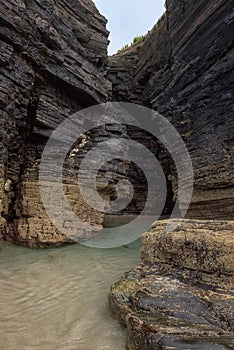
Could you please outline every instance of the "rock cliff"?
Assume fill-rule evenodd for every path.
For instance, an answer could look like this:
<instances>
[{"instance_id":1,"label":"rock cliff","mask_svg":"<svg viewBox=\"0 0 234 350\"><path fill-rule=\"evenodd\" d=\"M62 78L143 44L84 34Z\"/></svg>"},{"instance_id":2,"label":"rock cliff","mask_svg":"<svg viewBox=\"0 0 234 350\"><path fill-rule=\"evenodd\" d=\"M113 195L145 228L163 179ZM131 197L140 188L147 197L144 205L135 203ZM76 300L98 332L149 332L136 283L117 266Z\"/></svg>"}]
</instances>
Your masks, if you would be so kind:
<instances>
[{"instance_id":1,"label":"rock cliff","mask_svg":"<svg viewBox=\"0 0 234 350\"><path fill-rule=\"evenodd\" d=\"M1 0L0 5L0 110L1 115L0 122L1 146L0 157L0 229L2 238L34 247L65 243L68 239L57 231L46 214L41 202L38 181L38 167L44 146L55 127L67 117L85 107L107 101L109 97L111 86L110 82L106 79L108 34L106 27L106 21L90 0L75 1L31 0ZM103 218L100 214L91 212L77 192L75 183L69 178L66 185L66 193L69 201L75 204L75 208L80 214L84 213L88 222L102 223Z\"/></svg>"},{"instance_id":2,"label":"rock cliff","mask_svg":"<svg viewBox=\"0 0 234 350\"><path fill-rule=\"evenodd\" d=\"M233 107L233 65L234 61L233 48L233 1L217 0L199 1L166 0L166 13L148 34L143 42L109 58L110 69L109 78L113 84L113 99L119 101L130 101L145 105L159 112L171 121L183 138L191 156L195 173L193 198L186 219L181 221L174 233L166 233L166 222L161 221L142 237L141 264L131 272L125 274L111 289L109 297L113 315L128 329L127 349L131 350L148 349L232 349L234 345L234 302L233 285L234 281L233 210L234 201L233 194L234 184L233 167L234 153L233 132L234 128ZM170 175L169 187L176 198L177 182L175 169L164 150L158 147L154 152L163 164L165 173ZM144 131L139 139L145 139Z\"/></svg>"},{"instance_id":3,"label":"rock cliff","mask_svg":"<svg viewBox=\"0 0 234 350\"><path fill-rule=\"evenodd\" d=\"M106 29L106 20L98 11L91 0L0 0L0 165L0 239L9 240L32 247L42 247L66 243L70 241L53 226L42 205L39 189L39 165L44 147L53 130L70 115L86 107L110 100L133 102L153 108L171 121L183 138L191 155L195 174L193 198L187 216L189 220L181 220L177 230L169 235L165 230L165 221L161 222L149 232L143 235L142 263L113 286L110 295L110 303L114 316L128 328L127 349L233 349L233 264L234 250L232 237L234 229L233 218L234 209L233 138L233 58L233 0L167 0L165 14L141 43L132 47L120 54L107 58L108 33ZM149 146L145 132L130 127L121 132L146 145L159 159L168 178L168 199L164 214L171 214L177 193L177 178L175 169L168 153L156 140ZM68 201L76 212L87 221L101 227L105 216L93 210L85 203L76 186L76 176L69 176L71 157L64 174L64 188ZM80 157L98 141L106 139L117 130L110 125L105 129L95 130L92 135L84 135L77 143L75 152L80 152ZM130 209L133 212L142 210L145 198L142 192L135 169L127 168L134 180L139 193ZM115 194L110 185L105 194L110 200ZM120 175L126 173L126 166L121 164Z\"/></svg>"},{"instance_id":4,"label":"rock cliff","mask_svg":"<svg viewBox=\"0 0 234 350\"><path fill-rule=\"evenodd\" d=\"M156 110L171 121L183 138L191 156L195 174L194 193L188 217L214 219L233 218L233 191L234 187L233 164L233 131L234 127L233 108L233 65L234 61L233 48L233 1L219 0L195 1L166 0L167 11L146 37L144 42L132 47L124 52L113 56L109 58L110 69L109 76L113 84L113 100L136 102L150 107ZM161 161L168 164L168 173L174 174L174 170L164 153L158 152L157 156ZM176 176L172 176L172 188L176 194Z\"/></svg>"},{"instance_id":5,"label":"rock cliff","mask_svg":"<svg viewBox=\"0 0 234 350\"><path fill-rule=\"evenodd\" d=\"M148 106L158 111L172 122L184 139L192 158L195 174L195 186L193 198L188 214L189 218L224 219L233 218L233 189L234 185L233 166L233 70L233 17L231 13L233 2L224 0L206 1L166 1L167 11L148 34L143 42L107 59L108 34L104 17L99 14L92 1L12 1L1 1L0 53L1 77L1 155L0 159L1 187L1 235L6 239L11 239L34 246L38 241L50 244L66 240L51 225L40 202L38 187L38 167L44 146L51 133L59 123L76 111L111 98L111 82L113 100L133 102ZM150 148L145 134L140 135L139 130L129 130L130 136L144 143L159 158L168 179L168 199L165 214L169 214L175 201L177 190L177 178L175 169L167 152L161 146ZM139 196L130 210L134 212L143 207L145 198L139 185ZM74 202L75 185L72 181L65 189L70 202ZM101 224L103 219L98 213L90 212L89 221ZM86 212L90 210L76 192L77 212L83 206ZM108 136L105 130L96 134L97 138ZM136 173L133 168L132 177Z\"/></svg>"}]
</instances>

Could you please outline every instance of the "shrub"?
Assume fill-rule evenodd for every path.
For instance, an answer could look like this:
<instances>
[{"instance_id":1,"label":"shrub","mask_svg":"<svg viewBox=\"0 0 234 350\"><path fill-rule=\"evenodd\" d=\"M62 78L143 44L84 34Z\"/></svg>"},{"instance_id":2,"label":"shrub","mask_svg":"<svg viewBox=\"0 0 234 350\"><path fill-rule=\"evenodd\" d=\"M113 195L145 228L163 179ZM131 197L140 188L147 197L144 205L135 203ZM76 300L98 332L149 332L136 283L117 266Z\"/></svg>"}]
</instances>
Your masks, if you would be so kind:
<instances>
[{"instance_id":1,"label":"shrub","mask_svg":"<svg viewBox=\"0 0 234 350\"><path fill-rule=\"evenodd\" d=\"M127 44L122 47L122 48L117 51L117 53L120 53L124 51L128 48L129 48L129 44Z\"/></svg>"},{"instance_id":2,"label":"shrub","mask_svg":"<svg viewBox=\"0 0 234 350\"><path fill-rule=\"evenodd\" d=\"M131 45L141 42L145 39L145 35L141 35L141 36L134 37Z\"/></svg>"},{"instance_id":3,"label":"shrub","mask_svg":"<svg viewBox=\"0 0 234 350\"><path fill-rule=\"evenodd\" d=\"M122 48L117 51L117 53L119 53L123 52L130 47L138 43L142 42L145 38L146 35L140 35L142 36L138 36L134 37L130 45L128 44L124 45Z\"/></svg>"}]
</instances>

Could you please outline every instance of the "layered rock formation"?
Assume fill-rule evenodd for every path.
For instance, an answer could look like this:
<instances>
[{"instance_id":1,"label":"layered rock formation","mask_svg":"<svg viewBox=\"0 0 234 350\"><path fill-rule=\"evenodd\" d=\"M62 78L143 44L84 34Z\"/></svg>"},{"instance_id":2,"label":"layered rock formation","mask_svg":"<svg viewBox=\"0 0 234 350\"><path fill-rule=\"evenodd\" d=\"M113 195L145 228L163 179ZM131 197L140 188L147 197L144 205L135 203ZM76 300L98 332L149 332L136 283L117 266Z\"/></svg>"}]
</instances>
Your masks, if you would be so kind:
<instances>
[{"instance_id":1,"label":"layered rock formation","mask_svg":"<svg viewBox=\"0 0 234 350\"><path fill-rule=\"evenodd\" d=\"M232 106L232 67L233 63L232 34L233 19L231 15L232 3L223 0L209 1L167 1L167 11L143 42L109 59L109 69L107 62L107 41L106 21L97 11L92 1L65 2L43 1L15 1L1 2L1 26L0 30L1 50L0 62L1 66L1 138L1 235L5 238L24 242L31 241L30 245L37 245L37 240L49 244L64 239L49 222L40 201L38 186L38 164L46 141L58 124L68 116L84 107L110 99L111 83L113 100L135 102L155 109L171 121L183 137L192 158L195 174L195 189L188 217L225 219L233 217L233 152L232 131L233 127ZM164 148L156 142L150 147L147 135L131 128L127 135L148 147L160 160L168 181L168 198L165 213L170 214L176 198L177 188L177 177L173 162ZM145 199L141 186L145 181L135 168L131 170L138 194L129 212L139 212L143 208ZM90 211L77 192L75 180L67 180L66 192L70 203L76 202L75 211ZM91 210L89 220L101 225L103 217ZM100 139L109 138L105 129L95 135Z\"/></svg>"},{"instance_id":2,"label":"layered rock formation","mask_svg":"<svg viewBox=\"0 0 234 350\"><path fill-rule=\"evenodd\" d=\"M195 1L167 0L165 14L142 43L110 58L109 78L113 83L113 99L119 101L131 101L151 107L170 120L179 132L186 144L192 160L195 174L193 199L187 214L188 220L181 220L175 232L166 232L166 222L160 222L142 237L143 245L141 255L142 263L134 270L126 274L112 287L109 298L113 314L121 324L128 328L127 350L158 349L234 349L234 300L233 287L234 283L233 208L234 201L233 194L234 181L233 170L234 151L233 134L234 125L233 110L233 8L234 2L222 0ZM177 191L177 180L175 168L168 155L161 147L156 147L155 152L171 182L169 186L172 190L175 199ZM139 139L145 139L144 131Z\"/></svg>"},{"instance_id":3,"label":"layered rock formation","mask_svg":"<svg viewBox=\"0 0 234 350\"><path fill-rule=\"evenodd\" d=\"M1 1L0 22L0 108L1 112L0 193L0 209L1 213L0 226L1 235L4 239L11 240L33 247L65 243L68 239L58 232L47 216L40 199L38 176L38 167L44 146L52 132L65 118L85 107L98 103L107 101L110 93L110 83L106 78L108 33L106 29L106 20L98 12L92 1L88 0L77 1L29 0ZM98 213L91 212L78 193L73 179L69 178L65 179L67 199L73 204L78 213L85 215L87 221L99 225L103 222L103 216Z\"/></svg>"},{"instance_id":4,"label":"layered rock formation","mask_svg":"<svg viewBox=\"0 0 234 350\"><path fill-rule=\"evenodd\" d=\"M233 217L233 129L234 125L233 110L233 0L166 0L167 11L143 42L107 60L108 33L106 29L106 20L99 13L91 0L2 0L0 15L0 187L0 238L33 247L41 247L66 243L71 241L55 228L46 214L40 197L38 176L41 157L45 145L53 130L66 118L85 107L110 100L133 102L153 108L171 121L184 139L192 159L195 175L195 187L192 201L187 216L196 220L181 221L175 233L166 233L164 221L153 228L150 232L143 235L142 264L126 275L111 288L110 301L113 313L122 324L128 327L127 349L233 349L233 266L234 250L232 236L234 230ZM81 137L68 155L64 177L64 191L73 210L88 222L101 227L105 215L88 207L79 192L74 171L75 155L79 154L75 168L77 169L82 156L97 143L115 135L132 138L148 147L160 160L168 181L168 198L164 213L170 214L176 198L177 188L177 177L175 167L168 153L158 141L148 142L150 136L140 129L128 127L116 130L115 126L108 125ZM115 197L114 188L118 179L125 175L132 177L138 193L128 210L133 213L141 211L144 205L145 196L140 187L146 184L143 174L133 167L119 162L116 178L104 179L100 176L100 187L105 189L102 195L110 200ZM59 218L67 226L66 213ZM106 173L116 167L114 163L105 169Z\"/></svg>"},{"instance_id":5,"label":"layered rock formation","mask_svg":"<svg viewBox=\"0 0 234 350\"><path fill-rule=\"evenodd\" d=\"M185 141L193 163L195 175L194 193L188 217L201 218L233 218L233 189L234 184L233 167L233 130L234 126L233 105L233 1L220 0L198 1L166 0L167 11L158 23L146 37L144 42L110 58L110 71L109 76L113 83L113 91L114 99L120 101L131 101L148 106L156 110L171 121ZM177 188L175 172L171 163L167 161L167 155L159 151L157 155L162 163L168 164L168 171L172 176L172 187L175 194Z\"/></svg>"},{"instance_id":6,"label":"layered rock formation","mask_svg":"<svg viewBox=\"0 0 234 350\"><path fill-rule=\"evenodd\" d=\"M172 233L165 232L167 222L163 221L154 226L151 231L144 234L142 238L143 244L141 252L142 263L132 271L124 275L120 281L113 285L109 296L112 313L122 324L128 328L127 349L131 350L182 349L202 349L216 350L233 349L234 343L234 293L233 289L234 277L234 251L233 238L234 222L181 220L176 231Z\"/></svg>"}]
</instances>

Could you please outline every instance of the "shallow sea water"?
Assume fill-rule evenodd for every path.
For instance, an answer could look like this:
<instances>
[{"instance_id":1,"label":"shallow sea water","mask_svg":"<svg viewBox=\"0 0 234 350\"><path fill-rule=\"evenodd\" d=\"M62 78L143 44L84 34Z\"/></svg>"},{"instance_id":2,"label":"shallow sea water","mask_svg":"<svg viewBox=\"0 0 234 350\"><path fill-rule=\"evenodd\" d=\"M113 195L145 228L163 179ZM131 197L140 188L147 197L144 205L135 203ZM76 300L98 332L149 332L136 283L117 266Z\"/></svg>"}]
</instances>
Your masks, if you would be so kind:
<instances>
[{"instance_id":1,"label":"shallow sea water","mask_svg":"<svg viewBox=\"0 0 234 350\"><path fill-rule=\"evenodd\" d=\"M96 249L78 245L72 245L61 248L44 250L33 250L5 243L0 243L0 350L113 350L125 350L126 331L112 318L109 307L107 297L110 287L122 274L135 266L139 261L140 240L127 246L111 249Z\"/></svg>"}]
</instances>

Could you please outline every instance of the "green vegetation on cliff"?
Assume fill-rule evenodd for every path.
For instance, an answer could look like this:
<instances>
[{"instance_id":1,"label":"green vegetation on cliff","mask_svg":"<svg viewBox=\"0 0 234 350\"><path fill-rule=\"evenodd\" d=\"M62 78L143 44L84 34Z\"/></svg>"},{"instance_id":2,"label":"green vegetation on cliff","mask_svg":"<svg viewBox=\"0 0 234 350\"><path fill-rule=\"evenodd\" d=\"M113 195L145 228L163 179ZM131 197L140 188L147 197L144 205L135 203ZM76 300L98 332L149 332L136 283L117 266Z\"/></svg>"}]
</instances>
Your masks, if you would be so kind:
<instances>
[{"instance_id":1,"label":"green vegetation on cliff","mask_svg":"<svg viewBox=\"0 0 234 350\"><path fill-rule=\"evenodd\" d=\"M122 48L117 51L117 53L119 53L123 52L130 47L132 47L132 46L137 44L145 40L146 35L140 35L142 36L138 36L134 37L131 43L132 44L127 44L122 47Z\"/></svg>"}]
</instances>

